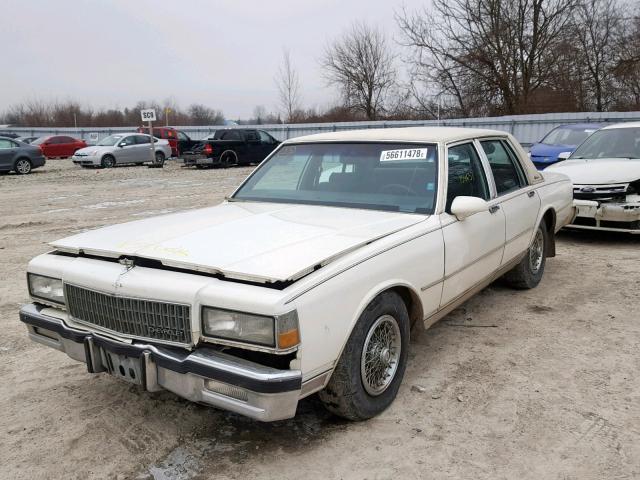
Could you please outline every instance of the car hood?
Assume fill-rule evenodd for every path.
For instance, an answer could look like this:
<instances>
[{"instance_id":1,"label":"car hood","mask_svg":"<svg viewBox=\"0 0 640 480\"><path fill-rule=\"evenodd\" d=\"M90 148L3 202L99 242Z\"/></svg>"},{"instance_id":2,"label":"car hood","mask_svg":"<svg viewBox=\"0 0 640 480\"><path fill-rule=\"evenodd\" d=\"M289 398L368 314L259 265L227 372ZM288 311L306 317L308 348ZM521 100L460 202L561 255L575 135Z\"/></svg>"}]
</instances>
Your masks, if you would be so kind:
<instances>
[{"instance_id":1,"label":"car hood","mask_svg":"<svg viewBox=\"0 0 640 480\"><path fill-rule=\"evenodd\" d=\"M113 150L115 148L112 146L90 146L79 149L74 153L76 154L87 154L94 151L103 152L109 152Z\"/></svg>"},{"instance_id":2,"label":"car hood","mask_svg":"<svg viewBox=\"0 0 640 480\"><path fill-rule=\"evenodd\" d=\"M123 256L138 257L157 260L167 266L221 274L228 278L265 283L294 281L339 257L371 242L425 220L425 216L401 213L318 206L244 202L226 202L217 206L151 218L134 222L107 227L75 235L52 243L57 250L116 258Z\"/></svg>"},{"instance_id":3,"label":"car hood","mask_svg":"<svg viewBox=\"0 0 640 480\"><path fill-rule=\"evenodd\" d=\"M583 185L588 184L596 185L601 184L627 183L640 179L640 159L627 159L611 158L609 159L571 159L554 164L546 169L566 174L571 179L573 184Z\"/></svg>"},{"instance_id":4,"label":"car hood","mask_svg":"<svg viewBox=\"0 0 640 480\"><path fill-rule=\"evenodd\" d=\"M531 156L542 157L548 157L552 160L556 160L558 155L563 152L573 152L577 146L563 145L551 145L539 143L536 143L531 146L530 150Z\"/></svg>"}]
</instances>

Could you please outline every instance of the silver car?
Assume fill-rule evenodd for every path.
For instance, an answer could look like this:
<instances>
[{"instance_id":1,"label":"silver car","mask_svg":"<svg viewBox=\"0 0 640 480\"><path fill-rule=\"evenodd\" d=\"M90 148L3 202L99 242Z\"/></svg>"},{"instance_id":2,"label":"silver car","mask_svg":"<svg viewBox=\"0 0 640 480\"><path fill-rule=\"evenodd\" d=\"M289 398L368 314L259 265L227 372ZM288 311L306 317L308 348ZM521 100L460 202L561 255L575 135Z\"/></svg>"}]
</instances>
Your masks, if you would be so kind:
<instances>
[{"instance_id":1,"label":"silver car","mask_svg":"<svg viewBox=\"0 0 640 480\"><path fill-rule=\"evenodd\" d=\"M111 135L99 141L96 145L80 149L72 157L73 162L84 167L95 166L109 168L122 164L140 164L148 163L150 167L162 167L165 160L171 156L172 150L167 140L154 138L155 154L152 161L150 135L138 133L121 133Z\"/></svg>"}]
</instances>

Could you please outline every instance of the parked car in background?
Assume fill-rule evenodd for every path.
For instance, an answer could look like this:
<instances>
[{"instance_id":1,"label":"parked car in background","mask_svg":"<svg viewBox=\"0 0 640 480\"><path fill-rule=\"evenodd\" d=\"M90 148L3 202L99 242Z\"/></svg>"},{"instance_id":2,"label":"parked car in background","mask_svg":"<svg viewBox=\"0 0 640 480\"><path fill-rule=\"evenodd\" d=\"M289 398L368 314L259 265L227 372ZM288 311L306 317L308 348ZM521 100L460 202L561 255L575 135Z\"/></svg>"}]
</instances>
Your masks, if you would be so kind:
<instances>
[{"instance_id":1,"label":"parked car in background","mask_svg":"<svg viewBox=\"0 0 640 480\"><path fill-rule=\"evenodd\" d=\"M78 150L72 158L73 162L84 167L96 167L109 168L125 164L136 164L141 165L146 163L154 167L162 167L166 159L171 156L171 148L167 140L154 138L155 148L155 159L151 159L151 138L148 134L130 133L119 133L104 138L94 145Z\"/></svg>"},{"instance_id":2,"label":"parked car in background","mask_svg":"<svg viewBox=\"0 0 640 480\"><path fill-rule=\"evenodd\" d=\"M540 170L559 161L558 154L565 152L571 152L590 135L602 127L602 124L590 123L583 123L579 124L572 124L562 125L553 129L539 142L532 145L530 149L530 157L535 166Z\"/></svg>"},{"instance_id":3,"label":"parked car in background","mask_svg":"<svg viewBox=\"0 0 640 480\"><path fill-rule=\"evenodd\" d=\"M172 148L172 157L180 157L182 153L194 147L200 141L193 140L185 133L172 127L153 127L153 135L157 138L167 140ZM140 127L136 130L140 133L149 133L149 127Z\"/></svg>"},{"instance_id":4,"label":"parked car in background","mask_svg":"<svg viewBox=\"0 0 640 480\"><path fill-rule=\"evenodd\" d=\"M19 137L19 135L14 133L6 132L2 132L4 131L0 130L0 137L9 138L15 139L15 138Z\"/></svg>"},{"instance_id":5,"label":"parked car in background","mask_svg":"<svg viewBox=\"0 0 640 480\"><path fill-rule=\"evenodd\" d=\"M31 145L39 146L46 158L67 158L72 156L78 150L87 146L86 142L69 136L57 135L52 136L46 136L40 137L32 141Z\"/></svg>"},{"instance_id":6,"label":"parked car in background","mask_svg":"<svg viewBox=\"0 0 640 480\"><path fill-rule=\"evenodd\" d=\"M262 164L220 205L98 229L53 242L53 250L30 261L27 276L32 303L22 307L19 318L27 325L30 338L85 363L90 373L106 372L151 391L166 389L188 399L269 422L294 417L299 400L317 392L329 411L351 420L364 420L379 414L395 400L409 359L411 325L430 326L500 276L517 289L535 288L543 277L546 259L555 255L555 232L574 218L571 184L565 175L537 171L513 136L501 131L434 127L360 130L314 135L288 140ZM47 398L45 385L37 393Z\"/></svg>"},{"instance_id":7,"label":"parked car in background","mask_svg":"<svg viewBox=\"0 0 640 480\"><path fill-rule=\"evenodd\" d=\"M4 173L12 171L22 175L28 174L34 169L45 165L46 160L40 148L19 142L14 139L0 136L0 172Z\"/></svg>"},{"instance_id":8,"label":"parked car in background","mask_svg":"<svg viewBox=\"0 0 640 480\"><path fill-rule=\"evenodd\" d=\"M265 131L252 129L222 129L216 131L212 137L200 142L191 150L184 152L183 157L185 166L194 166L201 168L218 166L223 167L228 167L236 165L248 165L258 163L268 156L280 143Z\"/></svg>"},{"instance_id":9,"label":"parked car in background","mask_svg":"<svg viewBox=\"0 0 640 480\"><path fill-rule=\"evenodd\" d=\"M20 137L16 137L15 140L25 143L29 144L38 138L40 137L32 136L22 136Z\"/></svg>"},{"instance_id":10,"label":"parked car in background","mask_svg":"<svg viewBox=\"0 0 640 480\"><path fill-rule=\"evenodd\" d=\"M574 228L604 230L640 234L640 122L631 122L608 126L594 133L571 154L568 159L555 164L545 170L566 174L571 178L578 211L576 219L569 227Z\"/></svg>"}]
</instances>

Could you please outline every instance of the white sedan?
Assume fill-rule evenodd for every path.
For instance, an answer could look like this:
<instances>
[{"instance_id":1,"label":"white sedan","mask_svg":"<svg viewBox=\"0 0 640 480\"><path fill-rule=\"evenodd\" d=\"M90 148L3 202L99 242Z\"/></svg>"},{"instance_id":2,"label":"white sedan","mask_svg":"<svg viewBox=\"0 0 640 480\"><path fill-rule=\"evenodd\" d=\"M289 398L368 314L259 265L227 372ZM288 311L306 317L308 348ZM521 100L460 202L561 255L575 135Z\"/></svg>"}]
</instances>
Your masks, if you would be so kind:
<instances>
[{"instance_id":1,"label":"white sedan","mask_svg":"<svg viewBox=\"0 0 640 480\"><path fill-rule=\"evenodd\" d=\"M576 219L569 227L583 229L614 231L636 234L640 234L640 122L632 122L612 125L598 130L575 150L566 160L550 166L546 171L558 172L568 175L574 184L574 196L578 211Z\"/></svg>"},{"instance_id":2,"label":"white sedan","mask_svg":"<svg viewBox=\"0 0 640 480\"><path fill-rule=\"evenodd\" d=\"M267 421L293 417L299 400L316 392L329 410L352 421L370 418L389 406L397 394L407 364L410 330L415 323L428 327L501 275L516 288L534 288L542 279L546 258L555 255L554 233L574 218L571 183L565 175L537 171L517 142L505 132L454 128L403 128L331 133L292 139L282 144L220 205L95 230L52 242L54 250L30 261L27 278L33 303L24 306L19 314L32 339L86 363L89 373L106 372L151 391L167 389L185 398Z\"/></svg>"}]
</instances>

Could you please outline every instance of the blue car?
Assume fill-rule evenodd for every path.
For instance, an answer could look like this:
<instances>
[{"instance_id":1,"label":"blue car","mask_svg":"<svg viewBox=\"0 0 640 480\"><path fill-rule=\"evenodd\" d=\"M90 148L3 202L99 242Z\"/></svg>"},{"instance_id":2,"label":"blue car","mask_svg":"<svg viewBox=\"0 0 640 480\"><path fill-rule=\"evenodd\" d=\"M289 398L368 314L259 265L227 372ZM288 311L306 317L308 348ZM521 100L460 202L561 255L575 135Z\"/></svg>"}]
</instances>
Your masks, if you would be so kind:
<instances>
[{"instance_id":1,"label":"blue car","mask_svg":"<svg viewBox=\"0 0 640 480\"><path fill-rule=\"evenodd\" d=\"M538 170L542 170L546 167L559 161L558 154L565 152L572 152L587 138L594 132L604 125L592 123L580 123L578 124L568 124L559 126L548 132L544 138L539 142L532 145L530 151L530 158Z\"/></svg>"}]
</instances>

